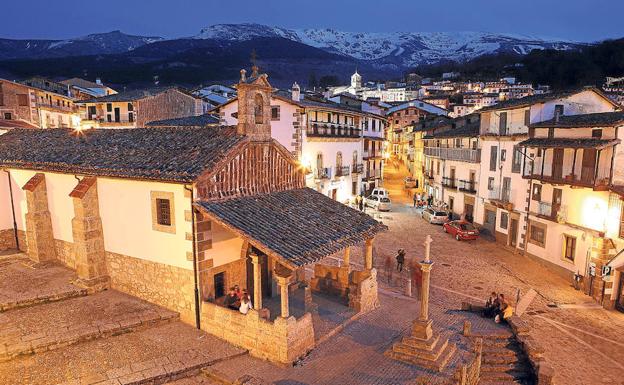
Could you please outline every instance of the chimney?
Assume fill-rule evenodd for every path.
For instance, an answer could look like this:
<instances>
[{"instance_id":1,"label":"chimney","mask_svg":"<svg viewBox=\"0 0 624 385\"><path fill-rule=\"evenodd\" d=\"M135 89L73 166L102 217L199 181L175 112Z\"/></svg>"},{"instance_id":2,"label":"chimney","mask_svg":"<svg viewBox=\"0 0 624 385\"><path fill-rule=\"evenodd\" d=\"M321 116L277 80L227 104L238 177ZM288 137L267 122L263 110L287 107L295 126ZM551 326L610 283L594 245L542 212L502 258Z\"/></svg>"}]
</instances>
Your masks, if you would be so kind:
<instances>
[{"instance_id":1,"label":"chimney","mask_svg":"<svg viewBox=\"0 0 624 385\"><path fill-rule=\"evenodd\" d=\"M300 86L295 82L292 87L291 96L292 94L292 100L298 102L300 101L301 93Z\"/></svg>"},{"instance_id":2,"label":"chimney","mask_svg":"<svg viewBox=\"0 0 624 385\"><path fill-rule=\"evenodd\" d=\"M97 85L102 85L102 82L100 78L98 77L95 82Z\"/></svg>"}]
</instances>

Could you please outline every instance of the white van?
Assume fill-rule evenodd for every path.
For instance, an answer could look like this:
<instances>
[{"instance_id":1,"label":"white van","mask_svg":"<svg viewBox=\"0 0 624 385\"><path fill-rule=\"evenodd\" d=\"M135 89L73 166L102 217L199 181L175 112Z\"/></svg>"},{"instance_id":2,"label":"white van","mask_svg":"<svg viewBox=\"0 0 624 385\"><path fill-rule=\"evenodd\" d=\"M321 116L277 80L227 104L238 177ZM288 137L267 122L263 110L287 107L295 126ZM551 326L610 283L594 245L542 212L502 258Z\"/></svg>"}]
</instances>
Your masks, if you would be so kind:
<instances>
[{"instance_id":1,"label":"white van","mask_svg":"<svg viewBox=\"0 0 624 385\"><path fill-rule=\"evenodd\" d=\"M374 188L371 194L370 193L370 197L380 197L389 198L389 193L385 188L377 187L379 188Z\"/></svg>"}]
</instances>

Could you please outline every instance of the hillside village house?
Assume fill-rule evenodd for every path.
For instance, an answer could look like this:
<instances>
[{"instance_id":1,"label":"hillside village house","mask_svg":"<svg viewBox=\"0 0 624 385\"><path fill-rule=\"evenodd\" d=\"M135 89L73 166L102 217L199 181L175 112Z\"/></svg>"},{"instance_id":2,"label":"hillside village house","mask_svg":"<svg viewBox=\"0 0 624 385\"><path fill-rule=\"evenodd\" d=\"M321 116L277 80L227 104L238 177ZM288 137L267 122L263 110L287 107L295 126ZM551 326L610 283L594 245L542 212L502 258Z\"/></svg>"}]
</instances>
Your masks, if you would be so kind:
<instances>
[{"instance_id":1,"label":"hillside village house","mask_svg":"<svg viewBox=\"0 0 624 385\"><path fill-rule=\"evenodd\" d=\"M530 184L529 220L526 250L529 255L535 256L571 274L577 272L584 276L585 291L609 308L617 307L624 311L624 259L613 260L617 251L624 247L624 218L622 208L622 198L624 194L624 173L620 170L624 161L624 154L621 150L624 133L624 112L605 112L585 114L556 116L552 119L531 124L529 138L518 144L533 161L524 164L523 176ZM611 261L614 271L602 271Z\"/></svg>"},{"instance_id":2,"label":"hillside village house","mask_svg":"<svg viewBox=\"0 0 624 385\"><path fill-rule=\"evenodd\" d=\"M193 95L177 87L161 87L149 89L128 91L91 99L83 100L76 102L82 106L81 116L83 128L129 128L144 127L149 122L166 119L200 115L204 114L208 108L208 104L199 97Z\"/></svg>"},{"instance_id":3,"label":"hillside village house","mask_svg":"<svg viewBox=\"0 0 624 385\"><path fill-rule=\"evenodd\" d=\"M447 123L447 129L442 128L424 137L424 147L425 169L428 176L425 181L425 188L427 195L432 196L437 201L445 205L455 218L462 217L469 221L473 220L475 208L481 158L481 150L479 140L479 118L477 114L455 119Z\"/></svg>"},{"instance_id":4,"label":"hillside village house","mask_svg":"<svg viewBox=\"0 0 624 385\"><path fill-rule=\"evenodd\" d=\"M424 151L425 145L425 136L433 134L437 130L450 128L450 117L439 115L432 115L412 126L408 126L405 130L411 133L413 145L413 163L407 167L412 170L411 176L416 180L415 193L425 193L427 184L424 178L433 178L433 176L426 167L426 159Z\"/></svg>"},{"instance_id":5,"label":"hillside village house","mask_svg":"<svg viewBox=\"0 0 624 385\"><path fill-rule=\"evenodd\" d=\"M271 88L266 75L253 74L248 78L243 70L238 87L239 102L237 126L204 130L191 128L127 129L114 130L96 129L77 133L73 130L13 130L1 136L0 154L0 249L17 248L25 251L34 262L58 261L76 270L81 285L97 289L109 286L179 312L182 320L250 351L253 355L284 363L291 363L314 347L314 326L309 310L293 307L288 298L301 292L324 291L358 311L367 311L378 305L376 275L372 259L373 238L386 227L368 216L305 187L304 171L286 148L271 136ZM249 289L255 309L245 315L221 306L224 294L233 284ZM349 261L350 247L363 243L365 264L362 271L352 271ZM343 264L339 267L319 264L324 257L343 251ZM312 279L305 278L305 266L315 265Z\"/></svg>"},{"instance_id":6,"label":"hillside village house","mask_svg":"<svg viewBox=\"0 0 624 385\"><path fill-rule=\"evenodd\" d=\"M301 95L299 86L295 83L289 97L278 93L272 93L271 101L272 137L291 152L305 169L309 171L306 175L306 185L341 202L351 200L354 196L381 184L383 161L381 157L382 141L385 125L385 117L369 112L365 112L358 108L318 98L312 99ZM216 109L226 125L237 124L239 110L236 98Z\"/></svg>"},{"instance_id":7,"label":"hillside village house","mask_svg":"<svg viewBox=\"0 0 624 385\"><path fill-rule=\"evenodd\" d=\"M506 101L485 109L481 112L480 135L482 158L479 180L479 198L474 218L476 222L482 225L485 231L495 237L498 242L513 249L525 250L525 236L528 225L527 213L528 181L522 177L522 168L524 163L529 161L526 154L520 150L519 143L528 137L530 124L551 119L556 115L574 115L584 113L613 111L617 106L596 89L582 89L575 91L570 91L537 95L525 98Z\"/></svg>"},{"instance_id":8,"label":"hillside village house","mask_svg":"<svg viewBox=\"0 0 624 385\"><path fill-rule=\"evenodd\" d=\"M78 128L80 121L78 109L73 98L54 92L6 80L0 78L0 128Z\"/></svg>"}]
</instances>

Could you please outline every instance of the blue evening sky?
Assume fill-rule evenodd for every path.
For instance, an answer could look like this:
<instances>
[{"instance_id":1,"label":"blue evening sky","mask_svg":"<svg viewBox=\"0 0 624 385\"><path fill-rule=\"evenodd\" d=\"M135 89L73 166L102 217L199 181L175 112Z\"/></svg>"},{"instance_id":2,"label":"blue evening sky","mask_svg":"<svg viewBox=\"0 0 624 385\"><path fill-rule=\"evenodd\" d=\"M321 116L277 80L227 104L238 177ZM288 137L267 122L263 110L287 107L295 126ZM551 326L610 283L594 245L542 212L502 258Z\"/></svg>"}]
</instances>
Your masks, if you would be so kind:
<instances>
[{"instance_id":1,"label":"blue evening sky","mask_svg":"<svg viewBox=\"0 0 624 385\"><path fill-rule=\"evenodd\" d=\"M331 28L348 31L379 32L408 31L429 32L476 31L510 33L584 41L624 37L624 0L369 0L234 0L112 0L100 1L78 0L24 0L3 2L2 10L3 20L0 24L0 38L44 38L59 39L118 29L131 34L177 37L194 35L204 26L219 23L253 22L292 28Z\"/></svg>"}]
</instances>

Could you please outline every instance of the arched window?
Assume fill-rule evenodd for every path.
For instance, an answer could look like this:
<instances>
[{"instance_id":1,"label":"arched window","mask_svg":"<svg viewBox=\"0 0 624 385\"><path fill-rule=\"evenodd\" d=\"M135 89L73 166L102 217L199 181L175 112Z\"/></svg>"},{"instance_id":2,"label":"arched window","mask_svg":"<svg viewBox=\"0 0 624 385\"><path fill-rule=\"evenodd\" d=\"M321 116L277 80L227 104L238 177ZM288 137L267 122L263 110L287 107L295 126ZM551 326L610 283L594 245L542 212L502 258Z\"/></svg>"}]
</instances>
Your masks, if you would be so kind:
<instances>
[{"instance_id":1,"label":"arched window","mask_svg":"<svg viewBox=\"0 0 624 385\"><path fill-rule=\"evenodd\" d=\"M254 111L255 123L258 124L262 124L263 122L263 109L264 101L262 95L258 94L256 94L254 98Z\"/></svg>"}]
</instances>

